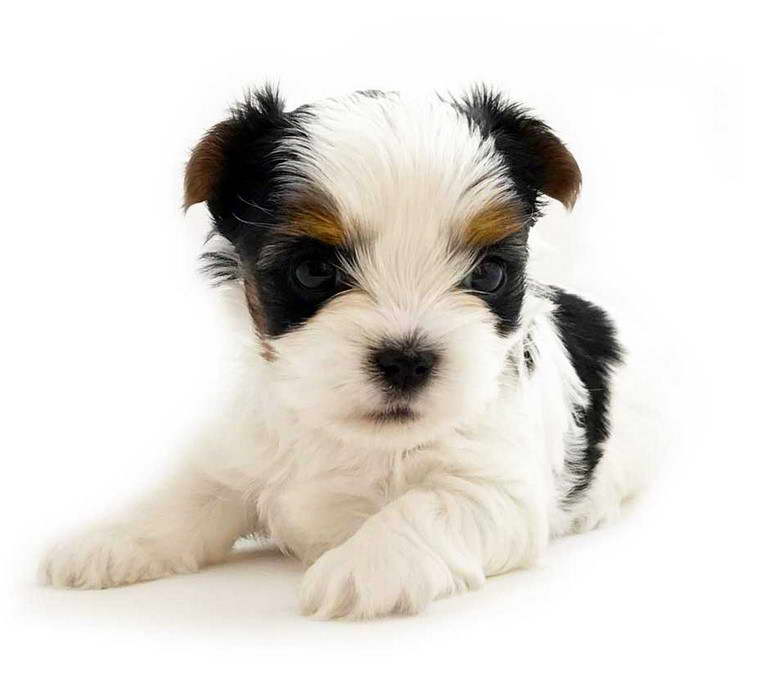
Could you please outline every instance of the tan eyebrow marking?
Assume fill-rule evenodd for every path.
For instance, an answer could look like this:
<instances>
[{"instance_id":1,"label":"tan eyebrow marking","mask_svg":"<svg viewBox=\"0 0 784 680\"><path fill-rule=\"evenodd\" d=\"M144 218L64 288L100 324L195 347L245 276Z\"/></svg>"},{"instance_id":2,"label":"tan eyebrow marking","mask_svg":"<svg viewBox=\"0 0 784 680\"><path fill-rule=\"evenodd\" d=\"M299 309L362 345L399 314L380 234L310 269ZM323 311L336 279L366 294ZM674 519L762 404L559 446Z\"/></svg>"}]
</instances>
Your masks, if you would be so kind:
<instances>
[{"instance_id":1,"label":"tan eyebrow marking","mask_svg":"<svg viewBox=\"0 0 784 680\"><path fill-rule=\"evenodd\" d=\"M502 205L491 205L476 213L468 222L465 233L465 242L472 247L480 247L493 244L518 231L523 227L524 221L521 211L512 205L506 204Z\"/></svg>"},{"instance_id":2,"label":"tan eyebrow marking","mask_svg":"<svg viewBox=\"0 0 784 680\"><path fill-rule=\"evenodd\" d=\"M298 234L304 235L334 246L344 244L347 239L346 229L333 203L327 197L311 196L292 205L287 220L287 231Z\"/></svg>"}]
</instances>

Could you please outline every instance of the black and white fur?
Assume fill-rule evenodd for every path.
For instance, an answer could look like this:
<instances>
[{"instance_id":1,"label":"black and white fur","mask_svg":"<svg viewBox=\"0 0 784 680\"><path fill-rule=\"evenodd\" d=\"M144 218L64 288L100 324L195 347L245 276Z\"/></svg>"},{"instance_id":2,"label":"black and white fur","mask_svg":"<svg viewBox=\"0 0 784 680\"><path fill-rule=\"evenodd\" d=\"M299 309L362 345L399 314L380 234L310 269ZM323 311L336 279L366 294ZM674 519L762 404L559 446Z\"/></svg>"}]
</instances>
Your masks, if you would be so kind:
<instances>
[{"instance_id":1,"label":"black and white fur","mask_svg":"<svg viewBox=\"0 0 784 680\"><path fill-rule=\"evenodd\" d=\"M571 206L581 179L574 159L550 130L522 108L480 87L462 99L413 99L394 94L363 92L287 112L277 93L268 89L252 94L195 149L186 181L186 204L207 200L216 232L204 257L204 269L220 287L240 335L236 388L183 461L180 471L136 507L54 547L42 562L42 579L57 586L103 588L192 571L224 558L238 537L253 534L267 537L308 564L301 595L302 612L323 617L372 617L394 612L418 612L433 599L480 586L486 577L535 563L552 537L590 528L616 515L622 503L640 487L641 475L623 375L624 355L611 320L602 309L570 293L532 281L526 276L530 235L547 195ZM298 229L299 205L326 204L342 231L339 244L310 227ZM514 220L514 228L478 244L467 230L487 210Z\"/></svg>"}]
</instances>

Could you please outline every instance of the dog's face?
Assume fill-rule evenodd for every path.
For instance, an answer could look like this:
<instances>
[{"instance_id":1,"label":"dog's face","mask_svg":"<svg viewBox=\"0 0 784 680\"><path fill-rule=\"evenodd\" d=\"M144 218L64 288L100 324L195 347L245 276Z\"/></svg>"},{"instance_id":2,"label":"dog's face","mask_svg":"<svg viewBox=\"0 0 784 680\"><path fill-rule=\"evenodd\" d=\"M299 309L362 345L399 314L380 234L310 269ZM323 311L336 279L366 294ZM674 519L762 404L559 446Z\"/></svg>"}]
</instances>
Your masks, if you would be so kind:
<instances>
[{"instance_id":1,"label":"dog's face","mask_svg":"<svg viewBox=\"0 0 784 680\"><path fill-rule=\"evenodd\" d=\"M195 149L186 174L186 206L206 199L218 231L232 243L237 278L242 282L276 397L315 427L343 439L398 448L413 447L480 416L500 388L510 350L519 340L520 312L525 291L526 235L538 215L539 196L546 194L572 206L581 177L574 159L547 127L520 108L479 89L462 101L409 101L397 96L366 92L285 113L278 96L268 90L252 96L226 121L214 127Z\"/></svg>"}]
</instances>

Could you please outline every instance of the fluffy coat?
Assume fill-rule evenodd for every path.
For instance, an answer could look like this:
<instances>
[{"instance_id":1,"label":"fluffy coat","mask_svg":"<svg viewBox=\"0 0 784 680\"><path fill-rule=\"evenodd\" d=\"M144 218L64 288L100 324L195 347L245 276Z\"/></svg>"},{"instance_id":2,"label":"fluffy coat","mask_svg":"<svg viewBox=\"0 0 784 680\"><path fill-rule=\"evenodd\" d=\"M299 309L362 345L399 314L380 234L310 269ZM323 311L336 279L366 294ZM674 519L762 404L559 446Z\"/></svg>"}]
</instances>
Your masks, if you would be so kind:
<instances>
[{"instance_id":1,"label":"fluffy coat","mask_svg":"<svg viewBox=\"0 0 784 680\"><path fill-rule=\"evenodd\" d=\"M579 168L562 142L528 111L480 87L461 100L406 98L396 94L364 92L287 112L275 91L255 92L197 145L186 174L186 206L207 200L216 231L205 257L205 270L219 286L230 320L239 331L239 359L234 388L188 453L176 475L132 509L57 545L41 565L42 580L57 586L103 588L192 571L223 559L240 536L265 536L307 564L301 595L301 611L321 617L367 618L395 612L418 612L434 599L481 586L487 577L536 563L552 537L590 528L617 515L622 503L639 489L643 478L635 432L633 394L624 376L624 355L609 317L596 305L527 277L528 238L547 196L571 206L580 188Z\"/></svg>"}]
</instances>

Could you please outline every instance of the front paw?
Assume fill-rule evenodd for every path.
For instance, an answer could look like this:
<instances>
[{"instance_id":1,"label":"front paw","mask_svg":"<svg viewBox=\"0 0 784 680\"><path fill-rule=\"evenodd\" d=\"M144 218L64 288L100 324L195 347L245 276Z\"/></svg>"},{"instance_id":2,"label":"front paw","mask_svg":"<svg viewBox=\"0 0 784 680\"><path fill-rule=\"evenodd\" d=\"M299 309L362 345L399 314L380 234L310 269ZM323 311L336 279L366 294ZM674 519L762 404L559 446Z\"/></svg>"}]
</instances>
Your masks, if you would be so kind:
<instances>
[{"instance_id":1,"label":"front paw","mask_svg":"<svg viewBox=\"0 0 784 680\"><path fill-rule=\"evenodd\" d=\"M369 619L394 613L413 614L420 612L434 599L479 586L485 581L482 570L476 566L461 570L461 577L456 577L444 561L431 550L392 538L381 538L369 541L356 534L344 544L323 554L306 572L301 592L301 607L303 614L323 619L341 618L358 619Z\"/></svg>"},{"instance_id":2,"label":"front paw","mask_svg":"<svg viewBox=\"0 0 784 680\"><path fill-rule=\"evenodd\" d=\"M92 530L56 545L44 557L39 568L39 581L44 584L66 588L99 589L151 580L178 573L188 573L196 571L198 567L195 560L187 556L172 557L142 538L135 537L121 528L106 527Z\"/></svg>"}]
</instances>

